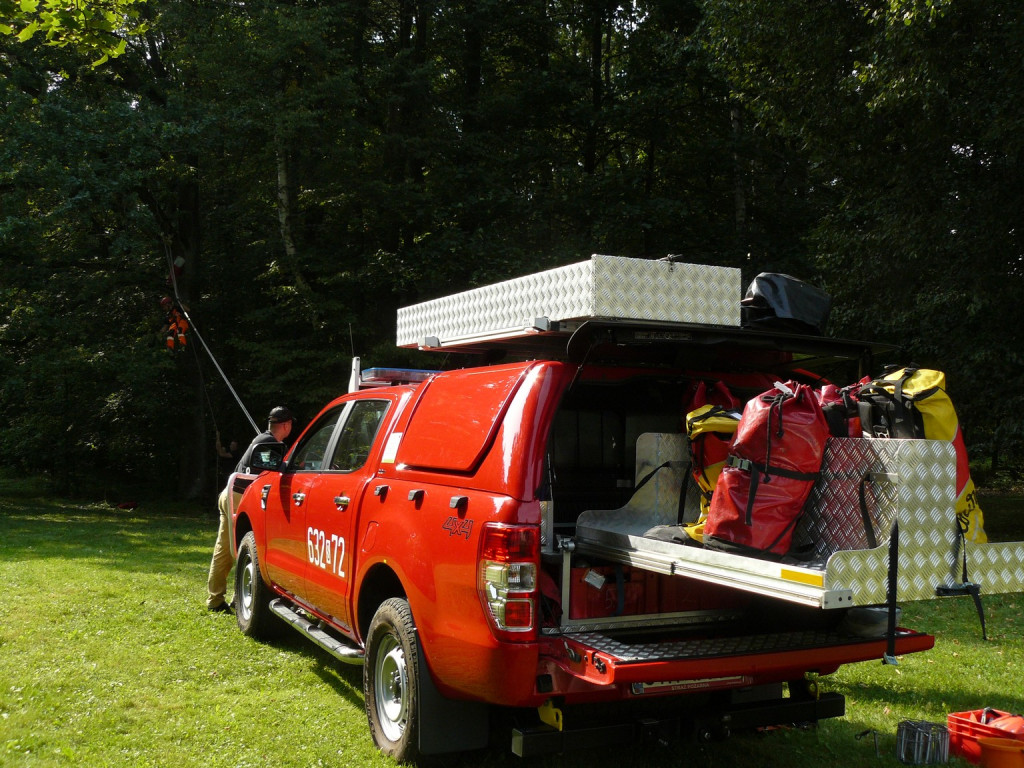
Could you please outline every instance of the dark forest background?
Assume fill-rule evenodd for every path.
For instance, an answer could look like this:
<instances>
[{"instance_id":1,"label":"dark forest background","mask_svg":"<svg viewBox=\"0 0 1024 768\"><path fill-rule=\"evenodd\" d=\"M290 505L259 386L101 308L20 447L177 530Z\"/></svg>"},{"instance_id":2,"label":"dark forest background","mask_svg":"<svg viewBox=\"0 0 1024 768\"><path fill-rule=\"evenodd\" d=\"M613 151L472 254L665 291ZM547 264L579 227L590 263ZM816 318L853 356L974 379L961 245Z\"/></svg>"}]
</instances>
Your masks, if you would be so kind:
<instances>
[{"instance_id":1,"label":"dark forest background","mask_svg":"<svg viewBox=\"0 0 1024 768\"><path fill-rule=\"evenodd\" d=\"M831 334L901 343L909 360L946 371L981 488L1015 482L1024 453L1024 246L1024 5L1014 0L466 0L215 0L85 3L104 14L37 23L22 3L0 3L0 141L0 466L52 478L56 491L121 497L146 493L198 498L215 492L214 433L246 443L253 431L199 343L168 351L161 298L170 294L169 265L177 263L180 296L243 401L261 423L271 406L287 402L304 422L346 386L353 350L368 364L432 364L394 349L396 307L603 253L741 267L745 282L761 271L782 271L821 286L834 295Z\"/></svg>"}]
</instances>

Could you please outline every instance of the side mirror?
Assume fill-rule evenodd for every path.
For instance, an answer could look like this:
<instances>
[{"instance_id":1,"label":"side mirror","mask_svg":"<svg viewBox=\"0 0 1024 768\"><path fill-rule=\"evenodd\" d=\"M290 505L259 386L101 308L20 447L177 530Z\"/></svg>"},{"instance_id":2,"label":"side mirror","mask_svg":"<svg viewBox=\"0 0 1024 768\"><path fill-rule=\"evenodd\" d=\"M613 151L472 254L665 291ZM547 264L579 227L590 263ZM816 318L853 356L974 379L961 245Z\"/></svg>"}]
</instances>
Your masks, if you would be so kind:
<instances>
[{"instance_id":1,"label":"side mirror","mask_svg":"<svg viewBox=\"0 0 1024 768\"><path fill-rule=\"evenodd\" d=\"M250 459L250 468L254 473L264 471L280 471L287 448L283 442L268 442L256 446L253 450Z\"/></svg>"}]
</instances>

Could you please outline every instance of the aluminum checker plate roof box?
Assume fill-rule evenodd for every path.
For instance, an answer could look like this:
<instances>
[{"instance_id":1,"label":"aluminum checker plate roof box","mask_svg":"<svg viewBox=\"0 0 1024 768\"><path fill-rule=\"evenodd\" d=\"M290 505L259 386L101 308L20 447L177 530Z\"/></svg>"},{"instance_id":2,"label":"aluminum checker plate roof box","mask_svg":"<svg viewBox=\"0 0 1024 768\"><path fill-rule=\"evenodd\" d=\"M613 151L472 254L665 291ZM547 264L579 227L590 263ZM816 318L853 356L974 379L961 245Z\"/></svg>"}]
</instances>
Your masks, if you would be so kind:
<instances>
[{"instance_id":1,"label":"aluminum checker plate roof box","mask_svg":"<svg viewBox=\"0 0 1024 768\"><path fill-rule=\"evenodd\" d=\"M741 273L739 269L600 255L593 255L590 260L529 275L399 309L397 321L397 345L403 347L456 345L460 343L517 337L533 333L551 323L607 318L731 326L740 326Z\"/></svg>"}]
</instances>

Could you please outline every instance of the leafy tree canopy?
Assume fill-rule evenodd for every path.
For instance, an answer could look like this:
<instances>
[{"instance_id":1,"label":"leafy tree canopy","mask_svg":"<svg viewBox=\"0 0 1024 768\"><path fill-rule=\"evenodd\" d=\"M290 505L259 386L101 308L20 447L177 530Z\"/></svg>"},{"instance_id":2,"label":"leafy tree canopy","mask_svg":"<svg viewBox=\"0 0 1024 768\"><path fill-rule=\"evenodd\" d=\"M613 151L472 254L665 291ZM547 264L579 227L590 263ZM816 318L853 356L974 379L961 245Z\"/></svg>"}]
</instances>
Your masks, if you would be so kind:
<instances>
[{"instance_id":1,"label":"leafy tree canopy","mask_svg":"<svg viewBox=\"0 0 1024 768\"><path fill-rule=\"evenodd\" d=\"M69 46L89 55L98 56L92 64L99 65L124 53L129 38L145 33L148 25L141 18L140 6L145 0L25 0L0 0L0 33L11 36L24 43L39 37L43 38L47 44L60 47Z\"/></svg>"},{"instance_id":2,"label":"leafy tree canopy","mask_svg":"<svg viewBox=\"0 0 1024 768\"><path fill-rule=\"evenodd\" d=\"M822 285L834 295L833 332L902 343L910 360L947 369L973 454L1003 465L1024 450L1021 396L1012 385L1023 378L1021 226L1024 67L1015 52L1024 36L1024 7L1010 0L811 0L643 0L625 5L596 0L495 0L190 3L168 0L50 5L48 0L0 1L0 252L0 409L10 420L0 437L5 462L50 474L64 485L135 482L193 496L214 488L213 432L245 442L251 428L203 348L206 343L259 423L272 405L287 403L305 420L347 383L350 358L432 367L393 349L396 307L580 259L595 251L647 258L676 253L689 261L741 267L747 280L760 271L783 271ZM195 323L185 348L165 346L163 297L179 300Z\"/></svg>"}]
</instances>

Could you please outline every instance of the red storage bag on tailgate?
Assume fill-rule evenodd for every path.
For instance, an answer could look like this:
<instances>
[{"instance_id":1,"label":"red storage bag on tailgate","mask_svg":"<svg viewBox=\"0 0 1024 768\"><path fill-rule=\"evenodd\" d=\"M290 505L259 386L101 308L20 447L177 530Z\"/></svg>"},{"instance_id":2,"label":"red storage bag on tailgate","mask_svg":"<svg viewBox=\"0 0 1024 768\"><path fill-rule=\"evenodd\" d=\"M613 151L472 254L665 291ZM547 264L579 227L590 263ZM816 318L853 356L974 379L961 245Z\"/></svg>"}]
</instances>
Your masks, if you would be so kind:
<instances>
[{"instance_id":1,"label":"red storage bag on tailgate","mask_svg":"<svg viewBox=\"0 0 1024 768\"><path fill-rule=\"evenodd\" d=\"M829 430L816 394L810 387L790 381L752 399L746 405L730 450L730 456L717 481L704 531L704 546L736 553L779 558L789 550L793 530L812 487L819 474Z\"/></svg>"}]
</instances>

